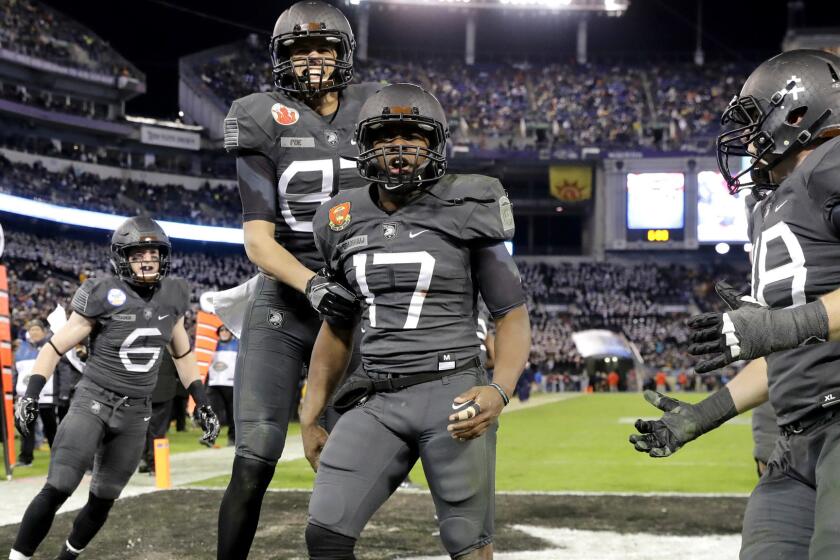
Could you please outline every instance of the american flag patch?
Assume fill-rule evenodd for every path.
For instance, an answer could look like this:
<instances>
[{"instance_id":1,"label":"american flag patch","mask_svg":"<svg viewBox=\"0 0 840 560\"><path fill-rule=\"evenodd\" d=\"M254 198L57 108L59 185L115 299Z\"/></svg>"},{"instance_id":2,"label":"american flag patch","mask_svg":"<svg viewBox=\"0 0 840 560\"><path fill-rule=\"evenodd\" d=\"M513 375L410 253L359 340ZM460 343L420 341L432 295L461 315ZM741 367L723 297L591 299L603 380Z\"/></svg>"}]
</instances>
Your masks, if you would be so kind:
<instances>
[{"instance_id":1,"label":"american flag patch","mask_svg":"<svg viewBox=\"0 0 840 560\"><path fill-rule=\"evenodd\" d=\"M237 118L224 118L224 149L233 149L239 147L239 127Z\"/></svg>"},{"instance_id":2,"label":"american flag patch","mask_svg":"<svg viewBox=\"0 0 840 560\"><path fill-rule=\"evenodd\" d=\"M89 298L89 293L81 286L76 292L72 300L71 305L72 309L83 314L86 310L86 306Z\"/></svg>"}]
</instances>

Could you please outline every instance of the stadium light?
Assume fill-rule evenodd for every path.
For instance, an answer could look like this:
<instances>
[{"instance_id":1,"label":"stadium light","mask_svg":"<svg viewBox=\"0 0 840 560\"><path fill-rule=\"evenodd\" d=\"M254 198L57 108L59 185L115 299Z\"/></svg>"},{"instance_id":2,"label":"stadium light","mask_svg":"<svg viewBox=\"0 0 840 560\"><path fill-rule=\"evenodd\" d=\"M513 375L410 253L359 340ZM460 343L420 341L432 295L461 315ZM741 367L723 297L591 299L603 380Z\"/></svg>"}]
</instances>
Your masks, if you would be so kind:
<instances>
[{"instance_id":1,"label":"stadium light","mask_svg":"<svg viewBox=\"0 0 840 560\"><path fill-rule=\"evenodd\" d=\"M730 248L730 247L728 243L723 243L723 242L715 245L715 250L718 254L723 255L727 254L729 252Z\"/></svg>"},{"instance_id":2,"label":"stadium light","mask_svg":"<svg viewBox=\"0 0 840 560\"><path fill-rule=\"evenodd\" d=\"M65 224L113 231L129 216L114 215L105 213L65 207L6 194L0 193L0 209L4 212ZM157 220L166 233L170 238L187 240L236 244L244 244L243 230L236 228L198 225L167 221Z\"/></svg>"},{"instance_id":3,"label":"stadium light","mask_svg":"<svg viewBox=\"0 0 840 560\"><path fill-rule=\"evenodd\" d=\"M346 4L356 6L363 4L380 4L394 6L427 6L460 5L468 9L513 10L534 10L539 11L556 10L605 13L609 15L615 15L623 13L629 6L629 0L567 0L345 0Z\"/></svg>"}]
</instances>

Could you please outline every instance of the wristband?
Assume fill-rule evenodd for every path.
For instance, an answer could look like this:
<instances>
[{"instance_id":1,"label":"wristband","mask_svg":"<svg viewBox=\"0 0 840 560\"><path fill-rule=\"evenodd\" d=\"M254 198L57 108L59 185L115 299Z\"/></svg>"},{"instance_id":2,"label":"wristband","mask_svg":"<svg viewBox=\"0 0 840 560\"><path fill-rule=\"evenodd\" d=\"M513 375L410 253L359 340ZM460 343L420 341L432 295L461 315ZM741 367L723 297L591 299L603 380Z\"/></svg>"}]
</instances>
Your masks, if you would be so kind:
<instances>
[{"instance_id":1,"label":"wristband","mask_svg":"<svg viewBox=\"0 0 840 560\"><path fill-rule=\"evenodd\" d=\"M490 386L496 389L502 398L503 400L504 406L507 406L509 404L510 400L506 393L502 387L496 383L492 383L488 386Z\"/></svg>"},{"instance_id":2,"label":"wristband","mask_svg":"<svg viewBox=\"0 0 840 560\"><path fill-rule=\"evenodd\" d=\"M209 405L204 385L200 379L196 379L187 387L188 392L195 402L197 407L200 407Z\"/></svg>"},{"instance_id":3,"label":"wristband","mask_svg":"<svg viewBox=\"0 0 840 560\"><path fill-rule=\"evenodd\" d=\"M738 415L738 412L728 387L724 388L710 396L694 406L700 420L700 427L703 434L718 427L730 419Z\"/></svg>"},{"instance_id":4,"label":"wristband","mask_svg":"<svg viewBox=\"0 0 840 560\"><path fill-rule=\"evenodd\" d=\"M33 373L29 378L26 390L24 396L29 398L38 399L40 393L48 381L45 376L41 374Z\"/></svg>"}]
</instances>

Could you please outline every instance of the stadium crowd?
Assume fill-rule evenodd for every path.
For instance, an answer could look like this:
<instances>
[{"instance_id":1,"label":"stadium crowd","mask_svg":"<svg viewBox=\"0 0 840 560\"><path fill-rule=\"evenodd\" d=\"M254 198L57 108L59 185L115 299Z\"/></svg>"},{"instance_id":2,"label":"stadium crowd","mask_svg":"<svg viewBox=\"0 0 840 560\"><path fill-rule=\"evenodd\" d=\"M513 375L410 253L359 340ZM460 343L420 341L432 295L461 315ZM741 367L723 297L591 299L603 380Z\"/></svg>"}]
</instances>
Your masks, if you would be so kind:
<instances>
[{"instance_id":1,"label":"stadium crowd","mask_svg":"<svg viewBox=\"0 0 840 560\"><path fill-rule=\"evenodd\" d=\"M41 59L66 67L86 70L116 76L127 76L136 75L136 70L105 42L89 29L61 13L35 0L0 0L0 16L4 24L0 27L0 48Z\"/></svg>"},{"instance_id":2,"label":"stadium crowd","mask_svg":"<svg viewBox=\"0 0 840 560\"><path fill-rule=\"evenodd\" d=\"M235 160L224 152L204 151L185 157L181 154L155 154L151 157L149 152L131 150L121 146L101 145L62 141L43 135L33 136L17 134L0 134L0 147L16 151L88 163L131 169L216 178L235 179ZM198 157L198 168L194 163Z\"/></svg>"},{"instance_id":3,"label":"stadium crowd","mask_svg":"<svg viewBox=\"0 0 840 560\"><path fill-rule=\"evenodd\" d=\"M636 265L617 263L537 263L522 260L519 264L532 318L533 347L530 360L532 373L540 372L547 386L550 376L579 376L585 364L572 341L572 333L585 329L604 328L623 334L636 345L648 368L675 376L690 370L691 362L684 351L687 334L684 319L699 308L705 310L714 297L710 288L718 277L737 278L741 272L712 268L650 263ZM67 305L80 281L89 276L107 274L106 235L101 244L52 236L48 237L12 231L7 233L6 259L9 266L13 333L19 332L25 322L34 318L45 319L58 302ZM173 274L187 279L191 283L194 308L201 293L235 286L248 278L256 271L243 254L218 254L189 245L176 247L172 265Z\"/></svg>"},{"instance_id":4,"label":"stadium crowd","mask_svg":"<svg viewBox=\"0 0 840 560\"><path fill-rule=\"evenodd\" d=\"M701 68L691 65L671 63L647 64L555 64L541 65L500 63L467 65L461 61L428 59L421 62L387 62L373 59L356 65L356 81L393 82L405 81L421 84L438 96L448 113L455 143L472 145L477 148L515 150L575 150L586 147L625 149L651 148L660 150L703 149L706 144L694 142L713 135L719 116L740 80L748 73L749 67L732 63L710 63ZM245 44L231 56L218 57L195 69L197 75L225 104L254 91L272 90L271 70L263 49Z\"/></svg>"},{"instance_id":5,"label":"stadium crowd","mask_svg":"<svg viewBox=\"0 0 840 560\"><path fill-rule=\"evenodd\" d=\"M199 190L187 190L181 185L153 185L143 182L113 178L103 178L95 174L78 172L70 165L64 172L49 172L39 161L33 164L15 163L0 155L0 192L67 206L117 214L130 215L145 213L164 220L182 221L219 226L240 226L241 205L236 189L222 184L213 185L208 182Z\"/></svg>"}]
</instances>

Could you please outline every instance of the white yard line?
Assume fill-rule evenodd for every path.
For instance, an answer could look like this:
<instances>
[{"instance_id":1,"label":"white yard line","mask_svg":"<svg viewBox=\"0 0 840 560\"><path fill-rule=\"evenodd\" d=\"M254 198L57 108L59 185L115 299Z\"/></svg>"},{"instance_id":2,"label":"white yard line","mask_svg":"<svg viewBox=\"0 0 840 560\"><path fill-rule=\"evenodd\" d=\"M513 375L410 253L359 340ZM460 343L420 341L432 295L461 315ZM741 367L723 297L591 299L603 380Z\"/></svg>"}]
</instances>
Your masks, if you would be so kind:
<instances>
[{"instance_id":1,"label":"white yard line","mask_svg":"<svg viewBox=\"0 0 840 560\"><path fill-rule=\"evenodd\" d=\"M690 555L691 560L729 560L737 558L741 540L740 535L675 536L637 533L625 534L608 531L592 531L519 525L513 528L545 541L550 548L540 551L511 552L497 552L493 556L499 560L668 560ZM449 556L427 556L410 558L405 560L447 560Z\"/></svg>"}]
</instances>

